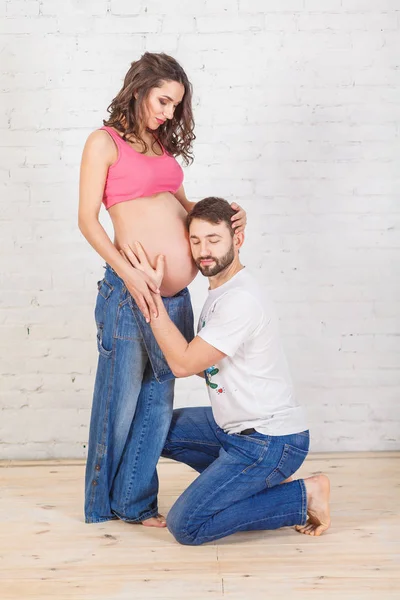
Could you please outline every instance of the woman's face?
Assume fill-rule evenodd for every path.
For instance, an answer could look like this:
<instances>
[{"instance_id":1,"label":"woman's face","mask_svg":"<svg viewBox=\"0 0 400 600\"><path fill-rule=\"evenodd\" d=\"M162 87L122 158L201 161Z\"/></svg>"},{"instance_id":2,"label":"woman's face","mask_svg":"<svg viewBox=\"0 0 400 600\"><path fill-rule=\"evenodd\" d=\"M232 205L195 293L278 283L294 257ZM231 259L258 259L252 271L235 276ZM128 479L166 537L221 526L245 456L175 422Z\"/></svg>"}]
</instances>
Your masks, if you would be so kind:
<instances>
[{"instance_id":1,"label":"woman's face","mask_svg":"<svg viewBox=\"0 0 400 600\"><path fill-rule=\"evenodd\" d=\"M168 119L172 119L174 114L175 109L182 100L185 92L184 86L180 83L173 81L163 81L161 87L153 88L150 91L145 107L145 115L146 127L151 130L156 130Z\"/></svg>"}]
</instances>

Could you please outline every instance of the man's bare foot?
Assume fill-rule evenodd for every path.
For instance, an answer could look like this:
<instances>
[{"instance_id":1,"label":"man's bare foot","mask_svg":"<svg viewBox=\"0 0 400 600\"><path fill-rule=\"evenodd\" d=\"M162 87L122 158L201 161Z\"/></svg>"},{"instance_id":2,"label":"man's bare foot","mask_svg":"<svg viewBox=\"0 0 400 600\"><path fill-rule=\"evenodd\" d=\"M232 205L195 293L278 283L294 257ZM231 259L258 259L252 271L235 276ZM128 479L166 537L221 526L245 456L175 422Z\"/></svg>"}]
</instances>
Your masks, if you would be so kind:
<instances>
[{"instance_id":1,"label":"man's bare foot","mask_svg":"<svg viewBox=\"0 0 400 600\"><path fill-rule=\"evenodd\" d=\"M142 521L142 525L146 527L156 527L161 528L166 527L166 521L165 517L159 514L155 517L153 517Z\"/></svg>"},{"instance_id":2,"label":"man's bare foot","mask_svg":"<svg viewBox=\"0 0 400 600\"><path fill-rule=\"evenodd\" d=\"M331 522L330 517L329 499L330 493L330 481L326 475L321 474L307 478L304 481L307 493L307 508L308 520L304 526L296 526L297 531L304 534L314 536L319 536L330 527Z\"/></svg>"}]
</instances>

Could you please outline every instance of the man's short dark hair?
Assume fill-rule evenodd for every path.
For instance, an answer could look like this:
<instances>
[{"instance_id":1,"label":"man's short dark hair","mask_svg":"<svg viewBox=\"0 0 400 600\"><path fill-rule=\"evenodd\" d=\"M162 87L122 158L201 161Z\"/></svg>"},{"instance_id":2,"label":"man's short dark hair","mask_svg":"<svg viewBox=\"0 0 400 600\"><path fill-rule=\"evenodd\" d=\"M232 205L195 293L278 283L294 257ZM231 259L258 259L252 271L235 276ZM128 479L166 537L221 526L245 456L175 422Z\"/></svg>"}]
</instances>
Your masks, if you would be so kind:
<instances>
[{"instance_id":1,"label":"man's short dark hair","mask_svg":"<svg viewBox=\"0 0 400 600\"><path fill-rule=\"evenodd\" d=\"M218 224L222 222L226 223L233 238L234 233L231 218L236 212L230 205L229 202L224 199L217 197L208 197L196 203L191 211L187 215L187 226L188 230L193 219L199 219L214 224Z\"/></svg>"}]
</instances>

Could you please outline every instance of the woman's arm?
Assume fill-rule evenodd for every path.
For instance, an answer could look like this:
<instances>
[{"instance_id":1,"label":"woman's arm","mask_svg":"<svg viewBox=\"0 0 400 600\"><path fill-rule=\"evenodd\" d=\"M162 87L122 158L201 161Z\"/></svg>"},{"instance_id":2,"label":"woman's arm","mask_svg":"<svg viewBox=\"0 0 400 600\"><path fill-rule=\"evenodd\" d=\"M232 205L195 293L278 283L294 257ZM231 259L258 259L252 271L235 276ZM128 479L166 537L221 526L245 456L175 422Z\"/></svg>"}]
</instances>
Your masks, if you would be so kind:
<instances>
[{"instance_id":1,"label":"woman's arm","mask_svg":"<svg viewBox=\"0 0 400 600\"><path fill-rule=\"evenodd\" d=\"M149 276L135 269L123 258L110 239L99 221L99 216L108 169L111 164L116 160L116 149L114 143L106 132L100 131L95 131L89 137L84 147L81 165L79 199L78 224L83 235L100 256L115 270L122 279L148 322L150 319L149 308L154 315L158 313L149 289L157 292L158 288Z\"/></svg>"},{"instance_id":2,"label":"woman's arm","mask_svg":"<svg viewBox=\"0 0 400 600\"><path fill-rule=\"evenodd\" d=\"M244 231L247 221L246 211L236 203L232 203L231 206L236 212L236 214L232 216L232 226L235 230L236 234L237 233ZM196 203L195 202L191 202L187 199L183 185L181 185L177 192L174 194L177 199L188 213L192 210Z\"/></svg>"},{"instance_id":3,"label":"woman's arm","mask_svg":"<svg viewBox=\"0 0 400 600\"><path fill-rule=\"evenodd\" d=\"M192 209L195 204L195 202L191 202L187 199L183 185L181 185L177 192L174 194L177 199L181 204L188 214Z\"/></svg>"}]
</instances>

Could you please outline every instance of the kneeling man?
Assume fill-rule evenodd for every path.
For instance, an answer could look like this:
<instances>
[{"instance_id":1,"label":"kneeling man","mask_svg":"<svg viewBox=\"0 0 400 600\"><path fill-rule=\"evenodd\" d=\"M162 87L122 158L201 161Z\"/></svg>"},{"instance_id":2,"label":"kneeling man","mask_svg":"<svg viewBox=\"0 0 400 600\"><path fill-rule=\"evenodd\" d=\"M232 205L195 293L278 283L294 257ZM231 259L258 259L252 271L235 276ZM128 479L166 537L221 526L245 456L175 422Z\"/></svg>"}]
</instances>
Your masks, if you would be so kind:
<instances>
[{"instance_id":1,"label":"kneeling man","mask_svg":"<svg viewBox=\"0 0 400 600\"><path fill-rule=\"evenodd\" d=\"M187 223L193 257L201 273L209 278L208 297L201 313L197 336L189 344L169 318L159 295L153 295L160 315L151 319L153 333L173 373L178 377L187 377L203 370L212 407L175 409L163 456L188 464L201 474L175 502L167 518L167 526L180 544L195 545L210 542L239 531L276 529L285 526L294 526L302 533L318 536L329 527L329 480L324 474L294 481L289 479L301 466L309 450L309 434L303 410L296 400L272 307L256 280L239 261L239 250L244 240L243 233L235 233L230 224L234 212L227 201L219 198L207 198L197 203L187 218ZM158 257L156 270L151 268L140 245L136 244L135 253L128 256L135 266L149 273L160 285L163 273L163 257Z\"/></svg>"}]
</instances>

